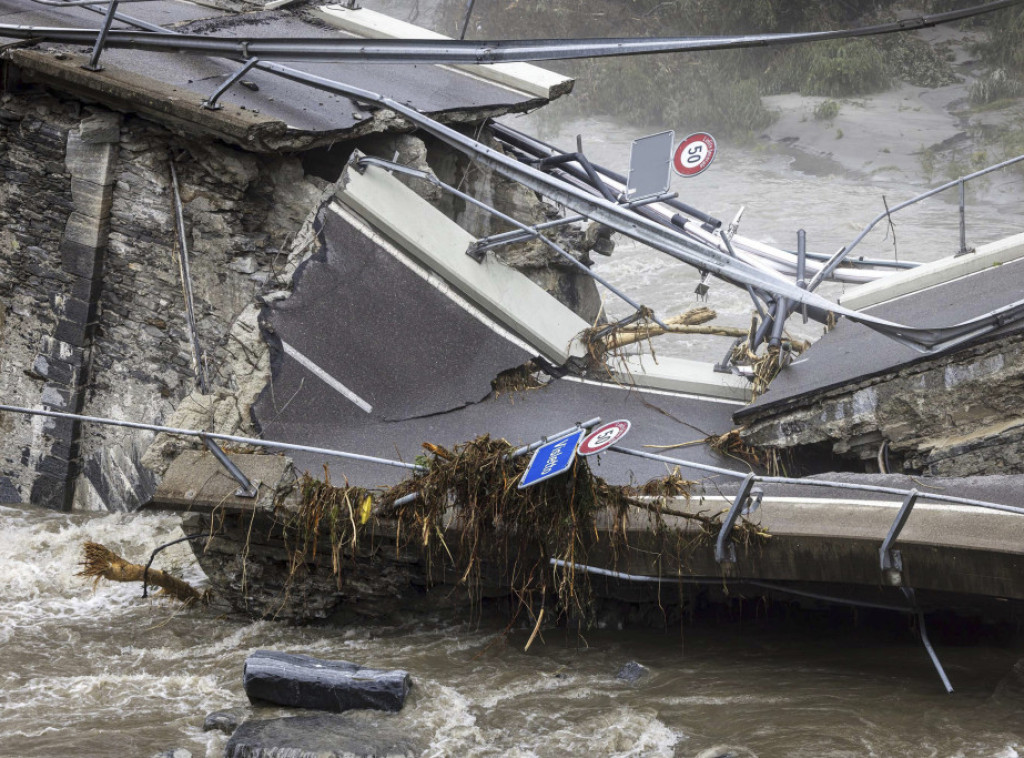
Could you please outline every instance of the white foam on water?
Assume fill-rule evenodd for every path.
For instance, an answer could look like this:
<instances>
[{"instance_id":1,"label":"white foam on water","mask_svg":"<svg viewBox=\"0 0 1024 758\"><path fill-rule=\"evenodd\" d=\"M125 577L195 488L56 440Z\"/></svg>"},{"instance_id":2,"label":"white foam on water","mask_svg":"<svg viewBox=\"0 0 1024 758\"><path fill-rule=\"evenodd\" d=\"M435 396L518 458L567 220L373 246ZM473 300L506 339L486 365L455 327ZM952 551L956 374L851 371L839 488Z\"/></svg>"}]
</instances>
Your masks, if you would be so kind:
<instances>
[{"instance_id":1,"label":"white foam on water","mask_svg":"<svg viewBox=\"0 0 1024 758\"><path fill-rule=\"evenodd\" d=\"M137 607L140 593L139 584L105 583L94 588L94 581L76 575L81 569L83 545L87 540L104 544L130 561L145 563L152 548L182 536L177 517L146 514L107 514L99 516L72 516L36 510L1 508L0 513L0 533L4 534L4 550L0 552L0 576L4 577L0 595L4 608L0 629L0 643L8 641L17 629L55 621L115 614L118 610ZM188 581L201 581L204 577L198 568L187 545L175 545L161 553L157 566L175 571Z\"/></svg>"},{"instance_id":2,"label":"white foam on water","mask_svg":"<svg viewBox=\"0 0 1024 758\"><path fill-rule=\"evenodd\" d=\"M592 717L581 719L545 735L538 746L545 744L555 744L567 755L590 755L613 756L617 758L646 757L655 758L661 756L669 758L675 755L675 747L683 736L663 723L652 709L624 707L602 709Z\"/></svg>"}]
</instances>

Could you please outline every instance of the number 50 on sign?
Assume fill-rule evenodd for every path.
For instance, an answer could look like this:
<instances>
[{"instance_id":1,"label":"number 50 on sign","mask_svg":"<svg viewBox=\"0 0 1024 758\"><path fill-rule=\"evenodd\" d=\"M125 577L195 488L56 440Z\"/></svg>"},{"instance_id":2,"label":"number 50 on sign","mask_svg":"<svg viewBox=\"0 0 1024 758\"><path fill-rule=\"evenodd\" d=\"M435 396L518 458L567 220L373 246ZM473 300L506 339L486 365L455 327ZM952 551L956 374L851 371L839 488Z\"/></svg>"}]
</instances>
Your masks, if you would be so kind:
<instances>
[{"instance_id":1,"label":"number 50 on sign","mask_svg":"<svg viewBox=\"0 0 1024 758\"><path fill-rule=\"evenodd\" d=\"M701 132L688 135L677 147L673 156L673 167L678 174L685 177L691 177L701 173L709 167L717 152L716 142L710 134Z\"/></svg>"}]
</instances>

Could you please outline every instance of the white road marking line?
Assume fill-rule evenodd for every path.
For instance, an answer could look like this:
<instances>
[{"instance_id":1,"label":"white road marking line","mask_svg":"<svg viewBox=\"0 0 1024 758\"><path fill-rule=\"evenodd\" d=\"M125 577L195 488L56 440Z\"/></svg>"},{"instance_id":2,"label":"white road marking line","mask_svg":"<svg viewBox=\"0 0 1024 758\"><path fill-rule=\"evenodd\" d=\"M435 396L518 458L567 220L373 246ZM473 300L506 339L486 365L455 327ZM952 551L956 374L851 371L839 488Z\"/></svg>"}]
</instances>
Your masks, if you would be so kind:
<instances>
[{"instance_id":1,"label":"white road marking line","mask_svg":"<svg viewBox=\"0 0 1024 758\"><path fill-rule=\"evenodd\" d=\"M372 413L372 406L292 346L282 340L281 344L285 353L291 357L333 389L367 413Z\"/></svg>"}]
</instances>

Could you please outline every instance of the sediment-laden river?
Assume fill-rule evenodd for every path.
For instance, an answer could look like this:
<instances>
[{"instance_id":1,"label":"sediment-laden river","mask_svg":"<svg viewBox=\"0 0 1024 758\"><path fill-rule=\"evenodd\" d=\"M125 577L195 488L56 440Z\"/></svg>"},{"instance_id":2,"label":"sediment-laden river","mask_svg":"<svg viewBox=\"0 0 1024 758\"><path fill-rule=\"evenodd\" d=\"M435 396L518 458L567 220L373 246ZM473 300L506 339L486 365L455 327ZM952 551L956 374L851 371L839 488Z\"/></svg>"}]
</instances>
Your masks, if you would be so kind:
<instances>
[{"instance_id":1,"label":"sediment-laden river","mask_svg":"<svg viewBox=\"0 0 1024 758\"><path fill-rule=\"evenodd\" d=\"M204 717L209 711L247 705L241 682L242 663L250 651L267 648L410 670L415 684L401 714L353 713L352 718L370 728L385 722L426 744L424 756L760 756L985 756L1010 758L1024 751L1024 664L1020 647L981 640L970 646L938 645L956 692L946 696L918 642L902 622L856 625L853 615L802 615L799 621L707 619L666 631L591 631L581 638L551 629L525 653L526 630L505 636L497 622L474 626L426 617L397 626L302 628L213 617L205 610L185 610L166 600L141 600L138 585L100 585L75 577L83 540L99 540L135 560L143 560L152 546L180 535L176 517L157 515L63 515L2 506L0 566L0 757L73 755L78 758L148 757L178 747L198 756L221 756L227 738L217 732L201 732ZM162 554L158 565L175 569L195 583L202 579L186 547L176 546ZM620 667L632 659L649 668L649 675L633 685L615 677Z\"/></svg>"}]
</instances>

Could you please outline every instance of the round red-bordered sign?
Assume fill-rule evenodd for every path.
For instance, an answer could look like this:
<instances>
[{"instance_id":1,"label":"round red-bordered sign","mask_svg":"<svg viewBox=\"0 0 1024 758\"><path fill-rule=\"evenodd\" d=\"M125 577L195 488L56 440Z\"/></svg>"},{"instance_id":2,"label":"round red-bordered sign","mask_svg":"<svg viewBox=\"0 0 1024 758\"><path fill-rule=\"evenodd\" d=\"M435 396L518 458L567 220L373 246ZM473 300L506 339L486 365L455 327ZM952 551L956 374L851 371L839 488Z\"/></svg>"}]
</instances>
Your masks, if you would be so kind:
<instances>
[{"instance_id":1,"label":"round red-bordered sign","mask_svg":"<svg viewBox=\"0 0 1024 758\"><path fill-rule=\"evenodd\" d=\"M715 139L709 133L699 132L687 136L677 147L673 156L673 166L676 172L682 176L687 177L696 176L708 168L717 154L717 147Z\"/></svg>"},{"instance_id":2,"label":"round red-bordered sign","mask_svg":"<svg viewBox=\"0 0 1024 758\"><path fill-rule=\"evenodd\" d=\"M623 419L607 423L597 428L581 441L577 449L578 456L586 456L596 454L606 449L624 437L631 427L631 422Z\"/></svg>"}]
</instances>

